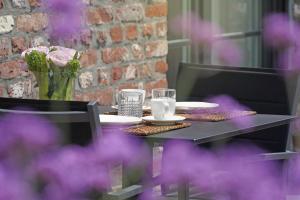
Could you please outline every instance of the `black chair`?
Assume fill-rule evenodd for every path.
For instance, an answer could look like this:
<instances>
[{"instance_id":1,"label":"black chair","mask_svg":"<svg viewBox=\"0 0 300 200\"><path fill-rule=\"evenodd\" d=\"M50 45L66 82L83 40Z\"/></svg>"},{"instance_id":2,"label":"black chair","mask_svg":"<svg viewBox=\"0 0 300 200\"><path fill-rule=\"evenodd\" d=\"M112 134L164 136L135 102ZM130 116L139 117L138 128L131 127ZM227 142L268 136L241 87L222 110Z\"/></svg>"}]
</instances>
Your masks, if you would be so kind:
<instances>
[{"instance_id":1,"label":"black chair","mask_svg":"<svg viewBox=\"0 0 300 200\"><path fill-rule=\"evenodd\" d=\"M27 99L0 98L0 114L6 114L10 113L19 114L32 114L47 118L56 126L59 128L65 143L69 143L82 145L86 145L90 143L96 137L101 134L99 114L98 108L96 102L89 102L63 101L37 100Z\"/></svg>"},{"instance_id":2,"label":"black chair","mask_svg":"<svg viewBox=\"0 0 300 200\"><path fill-rule=\"evenodd\" d=\"M296 111L299 98L299 78L297 74L291 74L284 76L274 69L262 68L244 68L230 67L181 63L180 66L177 81L177 101L203 101L212 96L225 94L231 96L237 100L242 104L261 114L271 114L296 115ZM274 128L240 136L234 139L249 141L271 152L285 152L291 149L291 132L288 125L279 126Z\"/></svg>"},{"instance_id":3,"label":"black chair","mask_svg":"<svg viewBox=\"0 0 300 200\"><path fill-rule=\"evenodd\" d=\"M263 68L244 68L220 66L192 64L188 63L180 63L176 86L177 97L177 101L204 101L213 96L222 95L228 95L234 98L247 107L261 114L271 114L296 115L296 112L299 99L299 78L297 74L286 76L273 69ZM280 126L236 137L229 140L219 141L218 144L203 144L209 148L218 148L230 143L242 142L247 144L252 143L268 151L268 153L262 154L258 160L264 161L268 161L272 160L280 163L284 162L296 153L292 151L292 132L289 125ZM162 194L166 195L170 193L170 187L162 184ZM286 173L283 168L282 173ZM183 190L189 190L188 187ZM280 166L284 168L284 164Z\"/></svg>"},{"instance_id":4,"label":"black chair","mask_svg":"<svg viewBox=\"0 0 300 200\"><path fill-rule=\"evenodd\" d=\"M26 99L2 98L0 96L0 115L12 113L15 114L30 115L34 114L35 115L47 118L56 126L60 129L64 139L64 143L69 144L87 145L93 141L97 137L101 137L102 134L100 125L99 112L98 107L96 102L61 101L38 100ZM120 200L136 196L141 193L143 190L141 185L131 185L117 192L113 192L109 191L103 194L102 199L111 200L117 199Z\"/></svg>"}]
</instances>

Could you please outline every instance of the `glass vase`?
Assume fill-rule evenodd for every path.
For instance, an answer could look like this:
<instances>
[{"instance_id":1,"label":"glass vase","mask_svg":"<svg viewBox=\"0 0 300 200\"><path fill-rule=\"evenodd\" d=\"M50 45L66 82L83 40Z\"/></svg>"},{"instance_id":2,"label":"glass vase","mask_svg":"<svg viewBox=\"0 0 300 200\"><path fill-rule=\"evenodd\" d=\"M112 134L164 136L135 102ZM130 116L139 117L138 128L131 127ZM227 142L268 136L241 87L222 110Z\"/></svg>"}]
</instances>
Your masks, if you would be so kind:
<instances>
[{"instance_id":1,"label":"glass vase","mask_svg":"<svg viewBox=\"0 0 300 200\"><path fill-rule=\"evenodd\" d=\"M69 77L63 72L65 71L60 70L52 71L54 70L50 70L47 72L33 72L36 78L38 86L39 86L39 99L44 100L59 100L70 101L73 99L74 87L75 78L73 77Z\"/></svg>"}]
</instances>

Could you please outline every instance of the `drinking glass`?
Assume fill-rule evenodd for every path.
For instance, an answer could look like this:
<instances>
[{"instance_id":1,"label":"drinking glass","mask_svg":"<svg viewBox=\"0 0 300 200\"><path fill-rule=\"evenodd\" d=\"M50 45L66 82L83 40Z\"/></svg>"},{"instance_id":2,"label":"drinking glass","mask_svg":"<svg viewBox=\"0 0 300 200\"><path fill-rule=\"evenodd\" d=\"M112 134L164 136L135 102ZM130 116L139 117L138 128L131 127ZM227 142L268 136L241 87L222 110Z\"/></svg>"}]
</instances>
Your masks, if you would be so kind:
<instances>
[{"instance_id":1,"label":"drinking glass","mask_svg":"<svg viewBox=\"0 0 300 200\"><path fill-rule=\"evenodd\" d=\"M176 102L176 90L172 89L169 89L162 88L158 89L153 89L152 92L151 107L152 115L153 115L155 119L162 120L163 120L168 117L172 116L175 114Z\"/></svg>"},{"instance_id":2,"label":"drinking glass","mask_svg":"<svg viewBox=\"0 0 300 200\"><path fill-rule=\"evenodd\" d=\"M143 113L143 108L142 110L143 102L143 93L134 91L120 91L118 95L118 115L127 116L142 117Z\"/></svg>"}]
</instances>

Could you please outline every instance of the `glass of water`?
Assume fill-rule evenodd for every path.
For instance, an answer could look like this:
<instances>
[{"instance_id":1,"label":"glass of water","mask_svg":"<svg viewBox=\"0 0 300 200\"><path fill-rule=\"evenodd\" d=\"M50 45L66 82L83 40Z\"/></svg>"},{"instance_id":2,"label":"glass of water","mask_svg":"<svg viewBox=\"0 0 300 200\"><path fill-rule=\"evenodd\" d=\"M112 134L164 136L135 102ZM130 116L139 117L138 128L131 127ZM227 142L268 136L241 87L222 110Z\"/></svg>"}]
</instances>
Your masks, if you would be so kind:
<instances>
[{"instance_id":1,"label":"glass of water","mask_svg":"<svg viewBox=\"0 0 300 200\"><path fill-rule=\"evenodd\" d=\"M120 91L118 95L118 115L124 116L128 116L141 117L143 116L143 108L142 110L143 104L143 94L142 92L132 91Z\"/></svg>"},{"instance_id":2,"label":"glass of water","mask_svg":"<svg viewBox=\"0 0 300 200\"><path fill-rule=\"evenodd\" d=\"M158 89L153 89L152 92L151 107L152 115L153 115L155 119L162 120L166 119L166 118L174 115L175 114L176 104L176 90L172 89L169 89L162 88Z\"/></svg>"}]
</instances>

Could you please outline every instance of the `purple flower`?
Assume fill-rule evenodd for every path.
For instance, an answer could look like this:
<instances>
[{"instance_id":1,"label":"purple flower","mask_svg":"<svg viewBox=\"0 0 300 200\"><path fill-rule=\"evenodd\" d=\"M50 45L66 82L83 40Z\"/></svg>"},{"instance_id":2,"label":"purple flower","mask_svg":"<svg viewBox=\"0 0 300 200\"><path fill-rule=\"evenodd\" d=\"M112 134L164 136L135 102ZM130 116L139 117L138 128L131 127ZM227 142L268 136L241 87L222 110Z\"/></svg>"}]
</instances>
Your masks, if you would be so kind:
<instances>
[{"instance_id":1,"label":"purple flower","mask_svg":"<svg viewBox=\"0 0 300 200\"><path fill-rule=\"evenodd\" d=\"M207 101L210 102L215 103L220 105L215 109L211 112L222 113L229 116L231 118L231 122L232 122L238 127L243 128L248 127L252 124L252 120L251 117L247 116L234 116L238 114L238 112L245 111L249 111L250 109L245 106L241 104L237 101L231 97L226 95L220 95L208 99Z\"/></svg>"},{"instance_id":2,"label":"purple flower","mask_svg":"<svg viewBox=\"0 0 300 200\"><path fill-rule=\"evenodd\" d=\"M55 65L62 67L66 66L67 63L73 59L76 54L76 50L68 48L57 46L53 46L49 48L51 49L50 53L47 55L47 59L51 60Z\"/></svg>"},{"instance_id":3,"label":"purple flower","mask_svg":"<svg viewBox=\"0 0 300 200\"><path fill-rule=\"evenodd\" d=\"M150 155L147 148L138 141L131 137L124 135L126 133L118 132L107 133L96 142L95 146L100 162L105 163L111 165L119 164L122 162L127 165L133 166L134 165L140 165L149 164L147 163L150 159Z\"/></svg>"},{"instance_id":4,"label":"purple flower","mask_svg":"<svg viewBox=\"0 0 300 200\"><path fill-rule=\"evenodd\" d=\"M33 50L34 52L34 50L39 52L40 53L45 53L47 55L49 52L49 48L44 46L38 46L40 47L35 47L27 49L26 50L22 52L21 56L23 57L21 58L25 58L25 55L28 54L30 54Z\"/></svg>"},{"instance_id":5,"label":"purple flower","mask_svg":"<svg viewBox=\"0 0 300 200\"><path fill-rule=\"evenodd\" d=\"M35 198L31 187L26 180L21 178L23 177L21 176L10 169L7 168L0 165L0 199L3 200L34 200Z\"/></svg>"},{"instance_id":6,"label":"purple flower","mask_svg":"<svg viewBox=\"0 0 300 200\"><path fill-rule=\"evenodd\" d=\"M193 13L187 13L187 14L180 16L176 17L171 23L171 31L178 34L183 33L189 36L194 44L207 45L205 46L211 47L216 39L216 35L220 34L221 32L220 28L216 25L210 22L202 20L197 14Z\"/></svg>"},{"instance_id":7,"label":"purple flower","mask_svg":"<svg viewBox=\"0 0 300 200\"><path fill-rule=\"evenodd\" d=\"M289 19L288 15L282 14L277 14L279 13L275 14L272 14L268 16L264 19L264 32L263 34L265 42L273 48L284 49L294 46L299 43L300 28L298 24L297 24L293 21Z\"/></svg>"},{"instance_id":8,"label":"purple flower","mask_svg":"<svg viewBox=\"0 0 300 200\"><path fill-rule=\"evenodd\" d=\"M58 196L62 191L65 196L83 195L89 192L94 191L102 191L110 186L110 182L111 182L108 170L108 168L101 163L97 162L97 155L92 148L87 148L76 146L69 146L71 147L66 147L61 150L43 157L37 161L34 168L38 177L46 184L45 190L46 196L50 195L49 190L52 196L57 194L53 194L54 191L58 192Z\"/></svg>"},{"instance_id":9,"label":"purple flower","mask_svg":"<svg viewBox=\"0 0 300 200\"><path fill-rule=\"evenodd\" d=\"M43 4L47 13L49 14L49 33L51 38L58 40L64 40L78 36L82 28L84 5L82 1L80 0L44 0Z\"/></svg>"},{"instance_id":10,"label":"purple flower","mask_svg":"<svg viewBox=\"0 0 300 200\"><path fill-rule=\"evenodd\" d=\"M54 147L58 144L58 138L57 129L50 122L43 118L34 115L28 114L8 114L0 118L0 137L2 138L0 142L0 156L4 156L4 155L8 157L14 153L12 152L25 153L41 153L50 149Z\"/></svg>"},{"instance_id":11,"label":"purple flower","mask_svg":"<svg viewBox=\"0 0 300 200\"><path fill-rule=\"evenodd\" d=\"M210 173L211 173L214 168L215 161L213 155L209 153L202 150L201 151L191 144L190 143L174 141L169 141L164 147L161 175L161 181L168 184L179 183L184 183L188 181L193 182L197 182L198 185L204 186L205 176ZM204 176L199 179L198 180L198 176L194 176L197 174Z\"/></svg>"},{"instance_id":12,"label":"purple flower","mask_svg":"<svg viewBox=\"0 0 300 200\"><path fill-rule=\"evenodd\" d=\"M233 66L240 66L242 59L242 54L240 48L233 42L229 40L222 40L217 42L216 51L217 51L217 55L222 64Z\"/></svg>"},{"instance_id":13,"label":"purple flower","mask_svg":"<svg viewBox=\"0 0 300 200\"><path fill-rule=\"evenodd\" d=\"M296 72L300 72L300 51L298 47L294 47L296 48L290 48L280 53L278 61L279 65L279 68L283 70L282 72L286 74Z\"/></svg>"},{"instance_id":14,"label":"purple flower","mask_svg":"<svg viewBox=\"0 0 300 200\"><path fill-rule=\"evenodd\" d=\"M287 178L288 184L288 186L287 191L289 195L300 195L300 156L298 155L296 156L295 156L291 159L288 161L288 165L286 167L288 174Z\"/></svg>"},{"instance_id":15,"label":"purple flower","mask_svg":"<svg viewBox=\"0 0 300 200\"><path fill-rule=\"evenodd\" d=\"M267 200L276 199L280 200L283 199L283 189L281 186L281 182L282 178L280 173L279 173L277 164L272 162L265 162L258 159L263 159L257 155L265 152L260 149L250 145L233 145L219 151L217 156L218 160L219 175L214 177L215 182L212 182L214 187L214 192L220 196L231 197L230 199L257 200Z\"/></svg>"}]
</instances>

